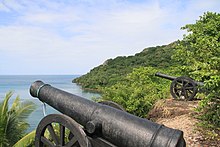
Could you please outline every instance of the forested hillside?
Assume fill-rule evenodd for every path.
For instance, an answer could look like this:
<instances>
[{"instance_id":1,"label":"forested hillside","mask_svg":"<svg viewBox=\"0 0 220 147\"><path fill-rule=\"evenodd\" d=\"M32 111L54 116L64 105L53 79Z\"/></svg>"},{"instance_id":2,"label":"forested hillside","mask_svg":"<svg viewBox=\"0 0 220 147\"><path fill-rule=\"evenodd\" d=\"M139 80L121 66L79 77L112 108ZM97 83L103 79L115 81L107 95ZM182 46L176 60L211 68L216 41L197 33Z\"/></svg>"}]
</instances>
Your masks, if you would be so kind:
<instances>
[{"instance_id":1,"label":"forested hillside","mask_svg":"<svg viewBox=\"0 0 220 147\"><path fill-rule=\"evenodd\" d=\"M199 20L196 20L194 24L188 24L181 28L189 32L183 36L183 40L177 41L168 45L147 48L133 56L123 57L118 57L114 59L110 59L101 65L93 69L88 73L74 80L74 82L80 84L84 88L93 89L97 89L101 91L101 96L100 100L111 100L123 106L125 110L135 115L142 117L146 117L146 115L152 108L156 101L169 97L169 89L170 81L153 76L158 71L175 76L188 76L198 81L204 82L203 88L204 90L199 92L196 96L200 98L201 100L196 110L198 112L196 116L199 121L199 125L206 131L203 131L207 138L216 139L220 141L220 62L220 13L205 12L203 16L199 17Z\"/></svg>"},{"instance_id":2,"label":"forested hillside","mask_svg":"<svg viewBox=\"0 0 220 147\"><path fill-rule=\"evenodd\" d=\"M123 81L124 81L127 74L132 72L133 68L150 66L151 67L156 67L159 69L163 69L174 65L174 61L171 61L171 57L174 52L177 42L175 42L168 45L159 46L146 48L142 52L138 53L133 56L121 56L114 59L110 59L106 60L103 64L93 69L88 73L80 77L73 80L73 82L75 82L79 84L84 88L89 89L99 89L100 91L100 87L104 87L113 85L118 82Z\"/></svg>"}]
</instances>

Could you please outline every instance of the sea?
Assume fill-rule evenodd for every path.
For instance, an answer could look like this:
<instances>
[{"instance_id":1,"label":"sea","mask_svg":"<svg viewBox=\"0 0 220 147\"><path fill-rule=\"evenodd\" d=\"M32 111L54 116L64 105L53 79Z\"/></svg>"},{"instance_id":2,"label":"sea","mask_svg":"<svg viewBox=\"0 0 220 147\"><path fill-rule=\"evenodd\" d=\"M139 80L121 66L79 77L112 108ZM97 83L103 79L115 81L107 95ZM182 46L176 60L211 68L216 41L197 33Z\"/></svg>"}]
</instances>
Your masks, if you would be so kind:
<instances>
[{"instance_id":1,"label":"sea","mask_svg":"<svg viewBox=\"0 0 220 147\"><path fill-rule=\"evenodd\" d=\"M79 75L0 75L0 102L2 102L7 92L11 91L13 92L13 96L11 98L9 102L9 106L11 106L16 97L19 96L22 102L26 100L34 102L37 106L37 109L29 116L28 120L27 120L30 125L29 129L26 131L29 132L37 128L37 126L40 121L44 116L43 111L43 103L36 98L34 98L30 95L29 91L31 84L37 80L40 80L55 87L68 92L82 97L90 100L93 98L101 97L98 93L96 93L85 91L78 85L74 83L72 83L72 80L77 77L79 77ZM46 106L46 114L59 113L58 111L47 105Z\"/></svg>"}]
</instances>

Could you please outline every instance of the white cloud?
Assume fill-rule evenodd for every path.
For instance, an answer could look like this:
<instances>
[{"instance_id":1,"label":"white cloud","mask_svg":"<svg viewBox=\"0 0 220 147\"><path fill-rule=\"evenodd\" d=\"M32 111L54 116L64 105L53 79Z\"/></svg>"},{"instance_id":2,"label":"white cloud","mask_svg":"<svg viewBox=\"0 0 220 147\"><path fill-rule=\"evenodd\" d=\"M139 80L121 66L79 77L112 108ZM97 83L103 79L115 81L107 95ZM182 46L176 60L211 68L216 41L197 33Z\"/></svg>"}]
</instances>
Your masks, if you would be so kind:
<instances>
[{"instance_id":1,"label":"white cloud","mask_svg":"<svg viewBox=\"0 0 220 147\"><path fill-rule=\"evenodd\" d=\"M220 6L220 2L214 1L175 1L171 0L166 2L156 1L147 1L138 3L121 0L114 0L104 1L100 0L90 1L85 0L71 1L45 1L41 0L37 1L16 1L12 0L9 2L5 0L5 5L0 2L0 11L8 11L18 17L6 25L0 25L0 48L1 56L4 56L4 60L1 64L14 66L16 64L16 68L8 68L0 64L0 74L14 73L23 74L50 74L85 73L95 66L103 63L106 59L122 55L130 55L139 52L146 47L167 44L182 38L183 31L180 30L180 27L188 23L194 23L204 11L211 10L217 10ZM10 19L10 15L5 14L5 19ZM16 62L15 58L20 60Z\"/></svg>"}]
</instances>

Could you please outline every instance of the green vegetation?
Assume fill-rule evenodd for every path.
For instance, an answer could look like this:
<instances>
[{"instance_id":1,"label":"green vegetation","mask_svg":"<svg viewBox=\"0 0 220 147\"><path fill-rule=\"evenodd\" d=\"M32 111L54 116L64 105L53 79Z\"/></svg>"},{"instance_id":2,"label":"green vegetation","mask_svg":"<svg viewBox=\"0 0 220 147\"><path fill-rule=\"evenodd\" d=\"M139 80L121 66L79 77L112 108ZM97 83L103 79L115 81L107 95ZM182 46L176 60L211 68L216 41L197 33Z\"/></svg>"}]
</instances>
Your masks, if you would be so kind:
<instances>
[{"instance_id":1,"label":"green vegetation","mask_svg":"<svg viewBox=\"0 0 220 147\"><path fill-rule=\"evenodd\" d=\"M169 90L169 81L158 78L154 76L155 72L157 71L155 68L151 67L140 67L134 69L133 72L127 75L124 82L119 82L113 86L107 87L103 89L102 99L106 100L110 100L116 102L125 108L127 112L129 112L141 117L146 117L147 112L149 111L155 102L158 98L164 98L168 97L169 93L168 88Z\"/></svg>"},{"instance_id":2,"label":"green vegetation","mask_svg":"<svg viewBox=\"0 0 220 147\"><path fill-rule=\"evenodd\" d=\"M93 69L88 73L78 78L74 79L74 83L75 82L79 84L84 88L87 89L96 89L101 90L101 87L111 86L117 83L118 82L123 82L128 74L132 72L133 68L144 67L148 66L151 67L156 67L159 69L167 68L175 63L171 61L171 57L174 51L175 46L177 42L167 45L147 48L142 51L141 53L137 53L137 54L133 56L123 57L118 57L114 59L110 59L108 60L103 64Z\"/></svg>"},{"instance_id":3,"label":"green vegetation","mask_svg":"<svg viewBox=\"0 0 220 147\"><path fill-rule=\"evenodd\" d=\"M166 46L161 46L146 48L140 53L133 56L123 57L119 57L107 60L104 64L92 69L89 73L74 80L77 83L83 86L83 88L96 89L100 90L102 94L102 99L107 100L111 100L120 104L129 112L144 118L152 106L158 99L167 98L169 92L168 88L170 84L166 80L154 77L155 72L158 71L175 76L185 75L193 78L197 81L203 81L205 84L203 89L207 89L198 95L203 96L203 98L200 102L198 110L199 114L200 124L204 127L208 128L209 131L205 131L210 135L216 137L220 131L220 14L207 12L197 20L195 24L188 24L182 28L189 32L184 36L183 40L172 43Z\"/></svg>"},{"instance_id":4,"label":"green vegetation","mask_svg":"<svg viewBox=\"0 0 220 147\"><path fill-rule=\"evenodd\" d=\"M6 95L3 102L0 103L0 147L3 147L12 146L22 138L22 137L26 135L26 130L28 129L29 125L26 120L30 114L34 111L36 106L35 107L34 103L27 101L21 102L20 98L18 97L15 99L10 109L9 110L8 102L12 95L12 92L10 92L6 94ZM24 146L24 141L23 144Z\"/></svg>"},{"instance_id":5,"label":"green vegetation","mask_svg":"<svg viewBox=\"0 0 220 147\"><path fill-rule=\"evenodd\" d=\"M214 133L218 130L220 131L220 14L215 13L207 12L194 24L189 24L182 28L187 30L189 32L188 35L185 35L183 40L178 44L177 48L178 48L173 57L175 59L182 63L181 69L183 74L188 75L199 81L204 81L205 83L204 87L209 91L203 94L206 96L201 101L198 110L200 113L200 119L202 119L203 126L210 128L212 128Z\"/></svg>"}]
</instances>

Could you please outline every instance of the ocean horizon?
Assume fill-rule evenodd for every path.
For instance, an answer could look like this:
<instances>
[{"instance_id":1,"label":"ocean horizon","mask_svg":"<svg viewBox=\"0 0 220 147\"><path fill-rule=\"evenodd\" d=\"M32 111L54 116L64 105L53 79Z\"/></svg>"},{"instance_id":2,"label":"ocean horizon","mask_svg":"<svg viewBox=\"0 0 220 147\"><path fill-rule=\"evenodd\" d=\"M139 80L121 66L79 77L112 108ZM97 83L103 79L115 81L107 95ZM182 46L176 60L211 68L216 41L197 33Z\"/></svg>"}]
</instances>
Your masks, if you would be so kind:
<instances>
[{"instance_id":1,"label":"ocean horizon","mask_svg":"<svg viewBox=\"0 0 220 147\"><path fill-rule=\"evenodd\" d=\"M28 133L29 132L35 129L42 118L44 117L42 107L42 102L38 101L40 100L32 97L29 92L29 87L30 89L31 84L37 80L40 80L53 86L60 89L68 92L82 97L88 99L90 99L94 97L98 97L101 96L97 93L90 92L88 91L84 91L80 86L75 83L72 83L72 80L81 75L0 75L0 102L2 102L7 92L12 91L13 95L9 102L10 107L16 97L19 96L21 100L22 101L26 100L34 102L37 106L37 109L30 115L28 119L28 123L30 124L30 128L28 129ZM48 105L46 107L46 112L47 114L56 113L60 113Z\"/></svg>"}]
</instances>

